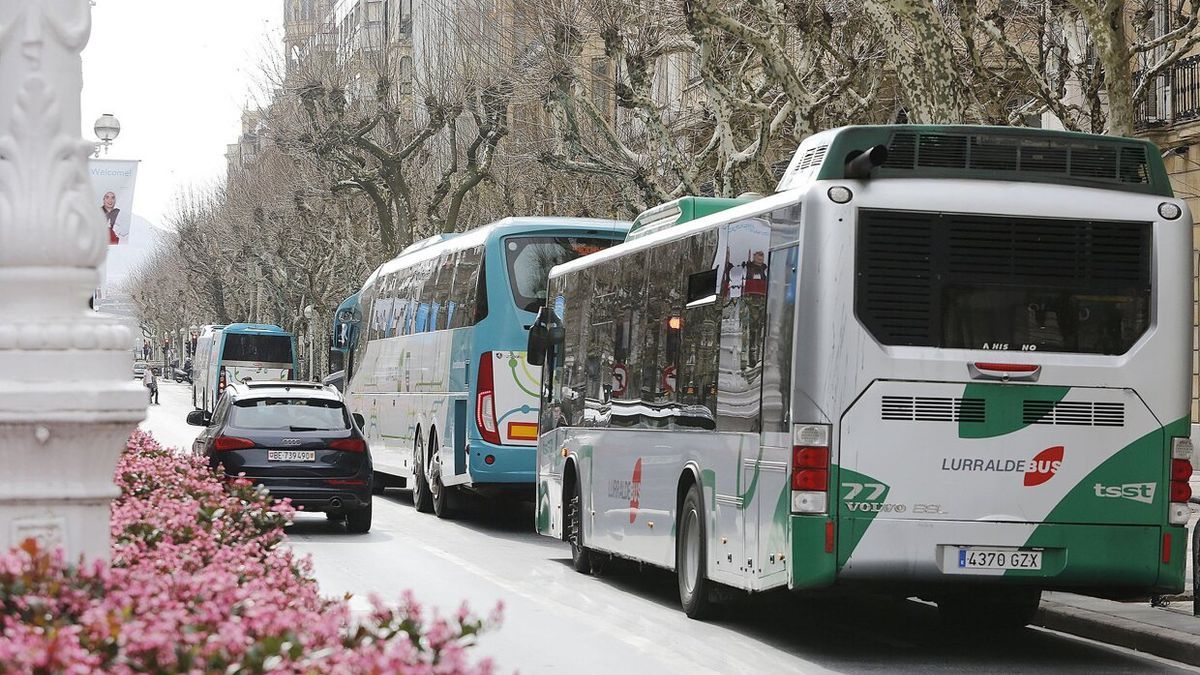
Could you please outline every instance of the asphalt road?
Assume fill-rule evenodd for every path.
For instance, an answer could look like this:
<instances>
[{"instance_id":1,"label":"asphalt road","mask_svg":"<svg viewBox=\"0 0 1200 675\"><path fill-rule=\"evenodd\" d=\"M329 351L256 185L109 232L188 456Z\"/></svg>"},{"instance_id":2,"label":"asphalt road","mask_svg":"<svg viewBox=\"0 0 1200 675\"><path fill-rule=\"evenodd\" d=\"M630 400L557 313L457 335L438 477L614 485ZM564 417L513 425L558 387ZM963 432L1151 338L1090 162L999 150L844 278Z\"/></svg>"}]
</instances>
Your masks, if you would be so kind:
<instances>
[{"instance_id":1,"label":"asphalt road","mask_svg":"<svg viewBox=\"0 0 1200 675\"><path fill-rule=\"evenodd\" d=\"M1194 668L1045 630L1028 629L1008 638L986 635L968 638L951 635L940 625L935 607L916 602L865 596L802 596L771 594L728 603L719 619L704 623L688 620L679 609L673 574L628 566L602 578L579 575L571 569L566 545L533 533L531 508L517 504L476 504L463 518L447 522L413 510L408 492L392 490L375 501L372 532L355 536L318 514L302 514L289 531L290 545L313 560L315 574L324 592L332 596L353 593L352 606L366 609L366 594L374 592L389 600L410 588L424 604L452 614L463 600L484 615L500 600L506 605L504 626L483 636L475 653L494 657L501 672L625 675L648 673L934 672L1196 672ZM160 406L152 406L145 427L168 445L188 447L197 430L182 421L191 408L189 387L168 382L162 385Z\"/></svg>"}]
</instances>

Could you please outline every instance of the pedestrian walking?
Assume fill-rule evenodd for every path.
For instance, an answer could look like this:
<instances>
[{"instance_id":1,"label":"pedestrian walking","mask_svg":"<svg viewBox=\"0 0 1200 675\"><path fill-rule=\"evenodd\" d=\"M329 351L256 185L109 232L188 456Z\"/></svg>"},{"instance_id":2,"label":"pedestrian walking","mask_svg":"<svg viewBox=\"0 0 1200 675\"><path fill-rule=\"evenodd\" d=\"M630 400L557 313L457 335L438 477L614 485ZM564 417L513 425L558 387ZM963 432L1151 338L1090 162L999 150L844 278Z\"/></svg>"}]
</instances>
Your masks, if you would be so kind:
<instances>
[{"instance_id":1,"label":"pedestrian walking","mask_svg":"<svg viewBox=\"0 0 1200 675\"><path fill-rule=\"evenodd\" d=\"M143 373L143 384L149 391L150 402L155 405L159 404L158 384L158 380L152 368L147 366Z\"/></svg>"}]
</instances>

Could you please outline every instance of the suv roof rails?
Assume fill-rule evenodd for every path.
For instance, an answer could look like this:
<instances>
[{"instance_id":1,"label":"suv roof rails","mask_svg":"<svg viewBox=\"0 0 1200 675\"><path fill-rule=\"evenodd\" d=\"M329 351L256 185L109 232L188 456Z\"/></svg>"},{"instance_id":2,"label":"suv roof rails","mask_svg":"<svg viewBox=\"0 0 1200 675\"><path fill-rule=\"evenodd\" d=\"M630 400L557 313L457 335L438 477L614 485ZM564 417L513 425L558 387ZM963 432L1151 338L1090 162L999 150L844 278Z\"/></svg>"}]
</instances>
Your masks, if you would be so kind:
<instances>
[{"instance_id":1,"label":"suv roof rails","mask_svg":"<svg viewBox=\"0 0 1200 675\"><path fill-rule=\"evenodd\" d=\"M326 385L316 382L288 380L279 380L275 381L265 380L253 381L241 383L250 388L263 388L267 387L276 388L280 387L299 388L307 388L320 389L325 388Z\"/></svg>"}]
</instances>

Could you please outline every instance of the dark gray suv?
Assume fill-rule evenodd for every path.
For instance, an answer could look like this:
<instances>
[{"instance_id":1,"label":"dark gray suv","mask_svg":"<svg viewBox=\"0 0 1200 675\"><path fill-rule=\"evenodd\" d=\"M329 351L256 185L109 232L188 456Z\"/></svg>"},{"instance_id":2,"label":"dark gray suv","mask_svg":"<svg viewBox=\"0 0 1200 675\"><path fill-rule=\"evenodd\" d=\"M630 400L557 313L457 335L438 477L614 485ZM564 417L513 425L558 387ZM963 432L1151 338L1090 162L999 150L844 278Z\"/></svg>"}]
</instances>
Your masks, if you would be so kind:
<instances>
[{"instance_id":1,"label":"dark gray suv","mask_svg":"<svg viewBox=\"0 0 1200 675\"><path fill-rule=\"evenodd\" d=\"M211 466L231 478L240 474L266 487L275 498L290 498L293 504L309 512L325 512L331 520L345 520L348 531L364 533L371 529L373 469L368 446L361 432L362 416L350 415L339 392L332 387L315 383L292 381L265 381L227 386L211 417L198 409L188 415L188 424L208 427L194 440L193 453L207 457Z\"/></svg>"}]
</instances>

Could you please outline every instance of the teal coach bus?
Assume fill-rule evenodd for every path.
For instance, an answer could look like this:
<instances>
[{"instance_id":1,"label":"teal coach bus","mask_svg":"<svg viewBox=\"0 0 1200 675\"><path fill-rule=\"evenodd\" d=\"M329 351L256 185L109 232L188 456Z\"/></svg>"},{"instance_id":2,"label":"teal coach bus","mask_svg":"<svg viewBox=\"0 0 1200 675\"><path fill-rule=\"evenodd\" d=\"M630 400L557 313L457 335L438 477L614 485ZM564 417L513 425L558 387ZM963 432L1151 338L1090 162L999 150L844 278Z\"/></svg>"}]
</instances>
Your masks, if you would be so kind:
<instances>
[{"instance_id":1,"label":"teal coach bus","mask_svg":"<svg viewBox=\"0 0 1200 675\"><path fill-rule=\"evenodd\" d=\"M540 371L526 361L527 330L545 300L549 268L622 242L630 224L606 219L540 218L508 218L458 235L441 235L416 243L374 271L341 315L361 317L357 324L339 327L345 337L346 398L353 412L363 414L376 472L382 486L412 487L416 509L448 517L458 492L465 489L487 496L503 493L533 495Z\"/></svg>"}]
</instances>

